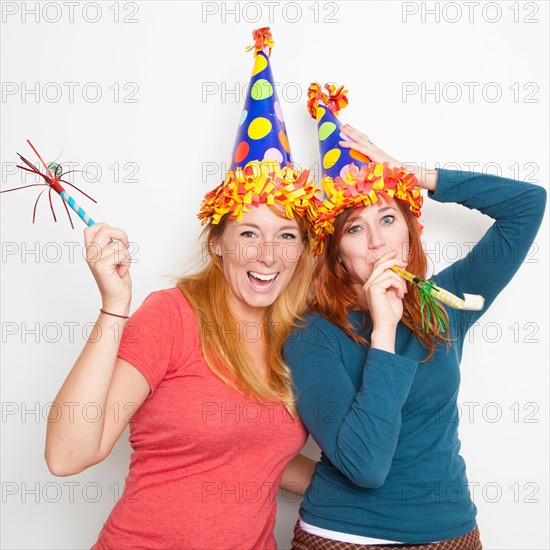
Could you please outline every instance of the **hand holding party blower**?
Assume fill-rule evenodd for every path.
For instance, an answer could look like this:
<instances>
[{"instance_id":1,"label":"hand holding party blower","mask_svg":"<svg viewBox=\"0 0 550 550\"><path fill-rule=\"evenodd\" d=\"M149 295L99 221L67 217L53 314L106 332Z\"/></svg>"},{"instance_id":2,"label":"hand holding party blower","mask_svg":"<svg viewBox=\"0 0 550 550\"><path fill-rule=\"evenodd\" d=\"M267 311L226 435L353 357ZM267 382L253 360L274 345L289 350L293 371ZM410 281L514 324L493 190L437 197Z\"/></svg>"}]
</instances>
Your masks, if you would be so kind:
<instances>
[{"instance_id":1,"label":"hand holding party blower","mask_svg":"<svg viewBox=\"0 0 550 550\"><path fill-rule=\"evenodd\" d=\"M19 158L26 166L17 165L18 168L39 175L47 183L33 184L2 191L0 193L8 192L36 186L44 186L49 187L48 197L52 213L55 221L57 221L51 197L51 191L53 190L58 193L63 200L66 211L73 229L75 229L67 206L68 204L88 226L94 225L94 220L88 216L84 210L78 204L68 193L65 188L61 185L61 182L72 187L84 195L95 203L97 202L91 197L69 182L61 178L63 173L60 165L54 162L47 165L29 140L27 140L30 146L35 153L46 170L45 174L40 171L37 167L18 153ZM33 224L35 220L37 204L45 189L39 195L35 202L33 212ZM66 175L74 171L70 171L65 173Z\"/></svg>"}]
</instances>

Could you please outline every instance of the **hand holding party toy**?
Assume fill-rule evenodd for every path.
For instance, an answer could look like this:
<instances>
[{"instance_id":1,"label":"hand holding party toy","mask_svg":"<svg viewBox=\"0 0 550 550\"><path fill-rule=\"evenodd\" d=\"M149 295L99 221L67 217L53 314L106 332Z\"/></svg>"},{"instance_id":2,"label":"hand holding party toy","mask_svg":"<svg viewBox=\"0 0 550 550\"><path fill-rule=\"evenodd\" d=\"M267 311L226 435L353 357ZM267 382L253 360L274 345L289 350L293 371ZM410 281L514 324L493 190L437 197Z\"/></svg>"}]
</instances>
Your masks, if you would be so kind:
<instances>
[{"instance_id":1,"label":"hand holding party toy","mask_svg":"<svg viewBox=\"0 0 550 550\"><path fill-rule=\"evenodd\" d=\"M30 146L36 154L46 170L45 174L40 171L37 167L18 153L19 158L26 166L17 165L18 168L38 175L44 179L46 183L33 184L11 189L0 191L2 193L13 191L36 186L44 186L49 187L49 191L48 196L54 220L57 221L51 197L51 191L53 190L59 194L63 200L66 211L73 229L74 227L67 205L68 204L89 227L95 223L78 204L68 193L61 184L61 182L66 184L72 187L84 195L95 203L97 202L91 197L69 182L61 178L62 172L61 165L54 162L47 165L29 140L27 140ZM39 195L35 202L33 212L33 224L35 220L37 204L45 189ZM66 175L72 173L72 171L64 173Z\"/></svg>"}]
</instances>

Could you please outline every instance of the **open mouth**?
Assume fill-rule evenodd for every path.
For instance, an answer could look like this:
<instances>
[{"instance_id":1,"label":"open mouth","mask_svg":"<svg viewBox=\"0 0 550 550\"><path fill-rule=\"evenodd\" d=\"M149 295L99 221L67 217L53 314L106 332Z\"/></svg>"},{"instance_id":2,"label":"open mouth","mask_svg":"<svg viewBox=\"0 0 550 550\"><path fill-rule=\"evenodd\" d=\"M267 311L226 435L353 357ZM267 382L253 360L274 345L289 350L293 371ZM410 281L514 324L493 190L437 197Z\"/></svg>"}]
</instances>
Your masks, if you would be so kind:
<instances>
[{"instance_id":1,"label":"open mouth","mask_svg":"<svg viewBox=\"0 0 550 550\"><path fill-rule=\"evenodd\" d=\"M267 291L271 289L274 285L276 279L279 273L265 274L249 271L247 273L249 281L252 287L257 290L263 291Z\"/></svg>"}]
</instances>

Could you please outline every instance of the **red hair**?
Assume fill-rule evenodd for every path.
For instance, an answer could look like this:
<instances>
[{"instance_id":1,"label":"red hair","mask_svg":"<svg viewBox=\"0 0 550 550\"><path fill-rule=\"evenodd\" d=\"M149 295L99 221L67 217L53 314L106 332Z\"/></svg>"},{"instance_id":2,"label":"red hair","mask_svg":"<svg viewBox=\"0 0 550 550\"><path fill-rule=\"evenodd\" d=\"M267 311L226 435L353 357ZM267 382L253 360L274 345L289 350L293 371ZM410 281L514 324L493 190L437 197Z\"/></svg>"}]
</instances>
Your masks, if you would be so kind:
<instances>
[{"instance_id":1,"label":"red hair","mask_svg":"<svg viewBox=\"0 0 550 550\"><path fill-rule=\"evenodd\" d=\"M356 341L369 345L368 341L354 332L348 318L349 311L357 307L358 299L352 278L338 259L340 242L348 221L357 215L357 208L348 208L338 215L335 221L334 233L328 236L322 253L318 256L314 271L308 302L309 309L322 315ZM403 313L401 322L411 330L428 352L425 361L431 359L438 344L443 341L449 343L449 338L441 333L435 321L431 320L428 333L422 329L419 294L415 286L407 281L408 292L403 300ZM423 278L427 272L427 259L421 243L418 223L408 206L397 200L387 198L397 205L404 216L408 229L409 241L402 246L408 246L407 270ZM448 313L443 309L445 315L448 321Z\"/></svg>"}]
</instances>

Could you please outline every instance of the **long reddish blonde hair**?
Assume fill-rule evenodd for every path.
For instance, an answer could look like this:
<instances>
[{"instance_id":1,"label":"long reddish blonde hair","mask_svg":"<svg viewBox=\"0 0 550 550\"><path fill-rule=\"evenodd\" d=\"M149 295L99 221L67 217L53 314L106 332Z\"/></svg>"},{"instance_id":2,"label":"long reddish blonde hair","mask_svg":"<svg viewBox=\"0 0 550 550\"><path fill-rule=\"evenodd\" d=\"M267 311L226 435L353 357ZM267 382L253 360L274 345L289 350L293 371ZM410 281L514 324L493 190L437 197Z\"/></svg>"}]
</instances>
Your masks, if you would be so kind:
<instances>
[{"instance_id":1,"label":"long reddish blonde hair","mask_svg":"<svg viewBox=\"0 0 550 550\"><path fill-rule=\"evenodd\" d=\"M327 238L323 251L319 256L315 265L312 284L308 300L309 309L322 315L356 341L368 345L368 341L353 331L348 315L350 311L358 306L358 299L352 278L338 259L340 242L348 222L357 215L357 208L348 208L336 217L334 233ZM421 316L419 295L412 284L407 281L408 292L403 300L403 314L400 321L412 331L428 353L424 361L431 360L437 345L441 342L449 343L450 339L442 333L432 318L427 334L421 327ZM408 255L407 270L424 278L427 271L427 259L421 243L419 229L416 219L407 206L400 201L388 198L399 207L406 221L409 234L409 242L402 245L408 247ZM443 310L447 320L449 315Z\"/></svg>"}]
</instances>

